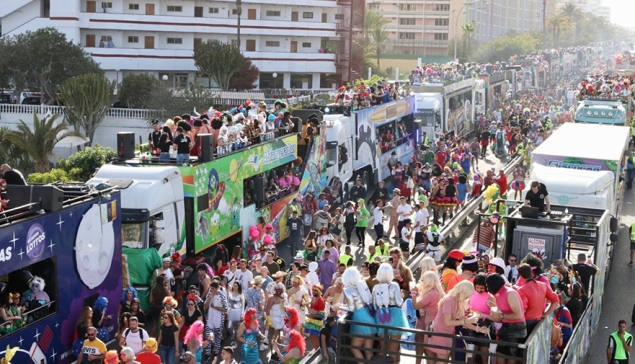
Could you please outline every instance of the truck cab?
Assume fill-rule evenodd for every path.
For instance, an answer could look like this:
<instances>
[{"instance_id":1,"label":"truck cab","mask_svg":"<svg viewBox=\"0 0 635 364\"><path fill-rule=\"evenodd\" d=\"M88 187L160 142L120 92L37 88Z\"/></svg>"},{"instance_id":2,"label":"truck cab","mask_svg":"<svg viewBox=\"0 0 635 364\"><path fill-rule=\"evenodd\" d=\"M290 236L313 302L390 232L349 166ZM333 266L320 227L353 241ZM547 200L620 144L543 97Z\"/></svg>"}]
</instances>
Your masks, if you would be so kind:
<instances>
[{"instance_id":1,"label":"truck cab","mask_svg":"<svg viewBox=\"0 0 635 364\"><path fill-rule=\"evenodd\" d=\"M105 183L118 187L122 194L122 232L123 246L135 249L155 248L161 256L177 247L183 234L185 215L183 183L180 171L175 167L147 168L134 168L126 166L112 165L103 165L88 183L94 185Z\"/></svg>"},{"instance_id":2,"label":"truck cab","mask_svg":"<svg viewBox=\"0 0 635 364\"><path fill-rule=\"evenodd\" d=\"M443 114L443 96L439 93L417 93L415 96L416 109L415 116L415 121L419 127L419 131L422 137L424 132L430 140L436 140L437 136L442 133L445 128L442 116Z\"/></svg>"},{"instance_id":3,"label":"truck cab","mask_svg":"<svg viewBox=\"0 0 635 364\"><path fill-rule=\"evenodd\" d=\"M621 126L626 125L626 120L628 113L628 111L621 98L615 98L603 97L601 98L586 98L579 102L575 115L575 122L578 123L596 124L619 125Z\"/></svg>"}]
</instances>

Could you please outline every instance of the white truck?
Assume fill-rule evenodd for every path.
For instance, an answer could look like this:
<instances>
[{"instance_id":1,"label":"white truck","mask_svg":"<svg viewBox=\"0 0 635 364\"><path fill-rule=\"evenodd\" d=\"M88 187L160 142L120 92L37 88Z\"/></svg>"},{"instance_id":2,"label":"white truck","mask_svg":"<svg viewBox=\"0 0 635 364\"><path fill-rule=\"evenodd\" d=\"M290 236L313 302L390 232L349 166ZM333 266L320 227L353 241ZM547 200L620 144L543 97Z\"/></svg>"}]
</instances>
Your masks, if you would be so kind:
<instances>
[{"instance_id":1,"label":"white truck","mask_svg":"<svg viewBox=\"0 0 635 364\"><path fill-rule=\"evenodd\" d=\"M619 211L618 202L621 189L619 185L621 172L630 134L629 128L595 124L566 123L558 129L531 153L530 178L545 184L549 193L551 203L559 205L608 210L612 216L617 216Z\"/></svg>"}]
</instances>

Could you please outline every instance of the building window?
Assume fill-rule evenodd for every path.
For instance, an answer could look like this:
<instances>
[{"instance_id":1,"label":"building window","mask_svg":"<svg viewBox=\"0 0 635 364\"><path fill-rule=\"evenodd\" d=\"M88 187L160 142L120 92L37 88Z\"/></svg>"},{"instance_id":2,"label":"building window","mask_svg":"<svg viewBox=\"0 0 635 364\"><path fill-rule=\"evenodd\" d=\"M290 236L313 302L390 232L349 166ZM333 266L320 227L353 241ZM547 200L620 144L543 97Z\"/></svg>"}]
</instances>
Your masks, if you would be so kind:
<instances>
[{"instance_id":1,"label":"building window","mask_svg":"<svg viewBox=\"0 0 635 364\"><path fill-rule=\"evenodd\" d=\"M182 12L182 6L167 6L167 11L170 12Z\"/></svg>"},{"instance_id":2,"label":"building window","mask_svg":"<svg viewBox=\"0 0 635 364\"><path fill-rule=\"evenodd\" d=\"M399 9L402 10L410 11L411 10L416 10L416 5L410 4L399 4Z\"/></svg>"},{"instance_id":3,"label":"building window","mask_svg":"<svg viewBox=\"0 0 635 364\"><path fill-rule=\"evenodd\" d=\"M371 10L379 10L380 6L380 3L378 2L368 3L368 9Z\"/></svg>"},{"instance_id":4,"label":"building window","mask_svg":"<svg viewBox=\"0 0 635 364\"><path fill-rule=\"evenodd\" d=\"M129 4L129 10L138 10L140 9L139 4Z\"/></svg>"},{"instance_id":5,"label":"building window","mask_svg":"<svg viewBox=\"0 0 635 364\"><path fill-rule=\"evenodd\" d=\"M212 14L218 14L219 12L219 8L209 8L209 13Z\"/></svg>"},{"instance_id":6,"label":"building window","mask_svg":"<svg viewBox=\"0 0 635 364\"><path fill-rule=\"evenodd\" d=\"M450 5L448 4L438 4L436 5L435 6L434 11L449 11L450 9Z\"/></svg>"},{"instance_id":7,"label":"building window","mask_svg":"<svg viewBox=\"0 0 635 364\"><path fill-rule=\"evenodd\" d=\"M449 19L435 19L435 26L449 26Z\"/></svg>"},{"instance_id":8,"label":"building window","mask_svg":"<svg viewBox=\"0 0 635 364\"><path fill-rule=\"evenodd\" d=\"M403 32L399 33L399 39L415 39L415 33L411 32Z\"/></svg>"},{"instance_id":9,"label":"building window","mask_svg":"<svg viewBox=\"0 0 635 364\"><path fill-rule=\"evenodd\" d=\"M290 83L291 88L302 89L312 89L313 87L312 83L313 79L313 78L312 74L291 74Z\"/></svg>"},{"instance_id":10,"label":"building window","mask_svg":"<svg viewBox=\"0 0 635 364\"><path fill-rule=\"evenodd\" d=\"M312 43L308 42L303 42L302 45L303 48L311 48Z\"/></svg>"},{"instance_id":11,"label":"building window","mask_svg":"<svg viewBox=\"0 0 635 364\"><path fill-rule=\"evenodd\" d=\"M112 7L112 2L104 2L100 3L102 4L102 9L111 9Z\"/></svg>"},{"instance_id":12,"label":"building window","mask_svg":"<svg viewBox=\"0 0 635 364\"><path fill-rule=\"evenodd\" d=\"M237 9L232 9L232 15L237 15L238 11Z\"/></svg>"},{"instance_id":13,"label":"building window","mask_svg":"<svg viewBox=\"0 0 635 364\"><path fill-rule=\"evenodd\" d=\"M416 19L414 18L400 18L399 20L399 24L402 25L415 25L416 23Z\"/></svg>"},{"instance_id":14,"label":"building window","mask_svg":"<svg viewBox=\"0 0 635 364\"><path fill-rule=\"evenodd\" d=\"M342 14L335 14L335 20L342 20L344 19L344 15Z\"/></svg>"},{"instance_id":15,"label":"building window","mask_svg":"<svg viewBox=\"0 0 635 364\"><path fill-rule=\"evenodd\" d=\"M182 38L167 38L167 44L182 44Z\"/></svg>"},{"instance_id":16,"label":"building window","mask_svg":"<svg viewBox=\"0 0 635 364\"><path fill-rule=\"evenodd\" d=\"M266 16L277 17L281 16L281 12L279 11L267 10L266 12Z\"/></svg>"},{"instance_id":17,"label":"building window","mask_svg":"<svg viewBox=\"0 0 635 364\"><path fill-rule=\"evenodd\" d=\"M434 36L434 40L448 40L448 33L435 33Z\"/></svg>"},{"instance_id":18,"label":"building window","mask_svg":"<svg viewBox=\"0 0 635 364\"><path fill-rule=\"evenodd\" d=\"M139 43L139 39L138 36L128 36L128 43Z\"/></svg>"},{"instance_id":19,"label":"building window","mask_svg":"<svg viewBox=\"0 0 635 364\"><path fill-rule=\"evenodd\" d=\"M303 12L303 18L308 19L312 19L313 17L313 12Z\"/></svg>"},{"instance_id":20,"label":"building window","mask_svg":"<svg viewBox=\"0 0 635 364\"><path fill-rule=\"evenodd\" d=\"M265 43L266 47L280 47L280 41L266 41Z\"/></svg>"},{"instance_id":21,"label":"building window","mask_svg":"<svg viewBox=\"0 0 635 364\"><path fill-rule=\"evenodd\" d=\"M231 45L233 46L238 47L238 41L237 39L233 39L232 41L231 39Z\"/></svg>"}]
</instances>

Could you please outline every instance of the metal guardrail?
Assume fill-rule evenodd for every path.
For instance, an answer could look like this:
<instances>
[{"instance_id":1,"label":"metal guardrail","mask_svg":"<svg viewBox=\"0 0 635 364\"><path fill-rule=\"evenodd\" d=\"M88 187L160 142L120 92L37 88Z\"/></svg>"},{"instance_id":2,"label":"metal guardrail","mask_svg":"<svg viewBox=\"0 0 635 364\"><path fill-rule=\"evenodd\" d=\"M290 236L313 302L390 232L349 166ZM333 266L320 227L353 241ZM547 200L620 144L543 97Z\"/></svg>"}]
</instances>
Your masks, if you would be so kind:
<instances>
[{"instance_id":1,"label":"metal guardrail","mask_svg":"<svg viewBox=\"0 0 635 364\"><path fill-rule=\"evenodd\" d=\"M452 232L465 222L467 218L477 210L481 208L482 204L485 200L484 196L482 194L473 199L450 220L439 232L444 236L446 250L442 253L442 262L446 258L453 245L449 243L448 238ZM422 251L416 253L408 260L407 265L413 273L418 269L421 260L426 256L424 252ZM522 160L523 156L515 156L509 161L503 169L506 175L507 174L511 173Z\"/></svg>"}]
</instances>

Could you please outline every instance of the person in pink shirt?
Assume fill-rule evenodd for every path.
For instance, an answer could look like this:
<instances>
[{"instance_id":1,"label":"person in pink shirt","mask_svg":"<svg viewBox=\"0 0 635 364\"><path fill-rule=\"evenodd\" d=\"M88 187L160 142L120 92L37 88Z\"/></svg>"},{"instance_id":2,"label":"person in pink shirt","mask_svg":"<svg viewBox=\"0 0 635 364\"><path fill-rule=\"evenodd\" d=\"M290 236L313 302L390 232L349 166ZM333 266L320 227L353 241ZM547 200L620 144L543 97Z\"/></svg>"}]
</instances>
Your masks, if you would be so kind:
<instances>
[{"instance_id":1,"label":"person in pink shirt","mask_svg":"<svg viewBox=\"0 0 635 364\"><path fill-rule=\"evenodd\" d=\"M487 291L486 281L487 275L483 273L479 273L474 279L473 285L474 283L475 290L470 299L469 304L470 313L480 314L483 318L491 314L491 309L488 305L488 301L494 297ZM494 323L484 318L478 321L476 325L486 327L489 329L488 334L484 334L474 331L470 331L470 336L483 339L495 339ZM474 342L474 350L482 352L481 357L481 363L489 363L489 358L487 354L490 347L478 342ZM473 363L475 359L476 355L471 357L469 362Z\"/></svg>"},{"instance_id":2,"label":"person in pink shirt","mask_svg":"<svg viewBox=\"0 0 635 364\"><path fill-rule=\"evenodd\" d=\"M543 275L542 276L543 270L542 260L532 253L528 253L522 261L524 263L528 264L531 268L532 274L532 278L536 280L544 283L551 288L549 280ZM526 280L521 277L519 277L515 287L521 287L525 284Z\"/></svg>"},{"instance_id":3,"label":"person in pink shirt","mask_svg":"<svg viewBox=\"0 0 635 364\"><path fill-rule=\"evenodd\" d=\"M438 312L438 304L440 300L445 294L441 285L438 274L432 271L426 271L422 276L418 284L410 295L413 296L413 309L420 311L415 328L419 330L427 331L430 324L436 316ZM416 364L420 364L424 350L423 346L417 345L416 350L417 357ZM422 332L418 332L415 337L415 341L419 343L426 343L426 336Z\"/></svg>"},{"instance_id":4,"label":"person in pink shirt","mask_svg":"<svg viewBox=\"0 0 635 364\"><path fill-rule=\"evenodd\" d=\"M528 335L529 336L541 318L550 316L559 306L559 298L551 289L551 287L542 282L532 278L532 269L528 264L524 263L518 267L519 275L525 280L525 284L517 290L520 296L524 309ZM547 301L550 302L549 308L545 311Z\"/></svg>"},{"instance_id":5,"label":"person in pink shirt","mask_svg":"<svg viewBox=\"0 0 635 364\"><path fill-rule=\"evenodd\" d=\"M494 322L502 322L502 325L497 334L499 341L513 343L522 343L527 336L527 329L524 314L524 308L518 292L507 286L504 278L498 274L491 274L486 279L486 284L489 291L495 298L488 301L488 305L492 308L492 313L485 317ZM518 347L514 345L508 346L500 342L497 348L497 353L512 356L518 356L520 353ZM497 358L497 364L516 364L517 361L512 359Z\"/></svg>"}]
</instances>

